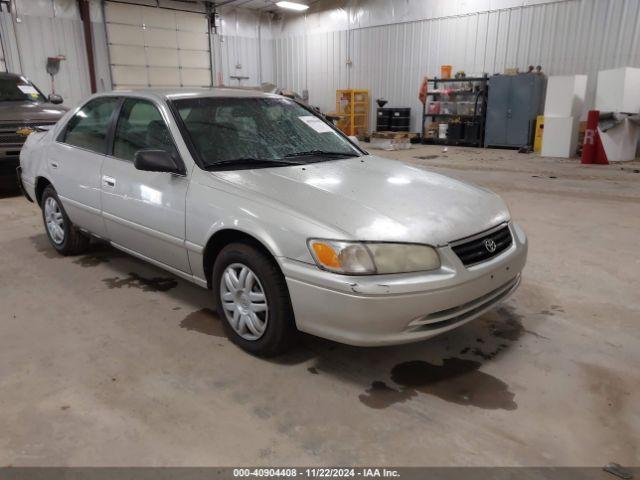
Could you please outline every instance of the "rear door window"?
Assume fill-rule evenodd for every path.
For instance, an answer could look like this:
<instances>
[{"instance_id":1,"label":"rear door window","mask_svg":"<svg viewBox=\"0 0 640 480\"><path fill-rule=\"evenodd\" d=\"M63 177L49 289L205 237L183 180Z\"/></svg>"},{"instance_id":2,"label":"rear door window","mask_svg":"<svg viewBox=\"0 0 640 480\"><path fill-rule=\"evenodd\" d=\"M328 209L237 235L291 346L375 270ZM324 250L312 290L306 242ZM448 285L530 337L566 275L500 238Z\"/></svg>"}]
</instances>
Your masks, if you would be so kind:
<instances>
[{"instance_id":1,"label":"rear door window","mask_svg":"<svg viewBox=\"0 0 640 480\"><path fill-rule=\"evenodd\" d=\"M119 97L101 97L93 100L84 105L71 119L67 125L61 140L65 143L74 146L86 149L101 154L106 153L106 143L107 133L112 115L119 101Z\"/></svg>"}]
</instances>

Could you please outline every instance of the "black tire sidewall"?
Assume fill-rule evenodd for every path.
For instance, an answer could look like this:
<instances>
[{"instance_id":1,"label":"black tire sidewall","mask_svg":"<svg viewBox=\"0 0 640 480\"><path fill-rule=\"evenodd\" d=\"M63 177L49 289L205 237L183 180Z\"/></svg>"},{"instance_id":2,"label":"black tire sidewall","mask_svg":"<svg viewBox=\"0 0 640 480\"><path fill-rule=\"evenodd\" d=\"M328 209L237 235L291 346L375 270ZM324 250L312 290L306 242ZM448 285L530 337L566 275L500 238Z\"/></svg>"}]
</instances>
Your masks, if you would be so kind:
<instances>
[{"instance_id":1,"label":"black tire sidewall","mask_svg":"<svg viewBox=\"0 0 640 480\"><path fill-rule=\"evenodd\" d=\"M274 261L258 249L249 244L241 243L233 243L223 248L215 261L212 276L212 287L219 317L223 323L229 338L237 345L243 349L255 355L265 357L276 355L283 352L291 345L296 332L295 324L289 294L284 277ZM258 278L265 294L268 306L268 319L266 331L259 339L253 341L244 339L233 330L225 314L220 296L220 285L222 274L229 264L240 263L250 268Z\"/></svg>"}]
</instances>

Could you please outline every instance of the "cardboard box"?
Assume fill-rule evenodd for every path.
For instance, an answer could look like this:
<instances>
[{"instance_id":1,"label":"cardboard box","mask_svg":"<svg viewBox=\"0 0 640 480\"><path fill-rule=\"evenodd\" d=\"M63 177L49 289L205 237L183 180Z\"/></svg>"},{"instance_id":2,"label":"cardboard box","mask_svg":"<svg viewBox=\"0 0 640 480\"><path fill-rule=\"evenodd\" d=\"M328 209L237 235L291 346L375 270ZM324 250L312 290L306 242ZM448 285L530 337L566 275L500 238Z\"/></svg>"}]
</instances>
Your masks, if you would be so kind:
<instances>
[{"instance_id":1,"label":"cardboard box","mask_svg":"<svg viewBox=\"0 0 640 480\"><path fill-rule=\"evenodd\" d=\"M640 68L632 68L627 67L601 71L598 74L595 104L595 109L601 112L611 112L640 113Z\"/></svg>"},{"instance_id":2,"label":"cardboard box","mask_svg":"<svg viewBox=\"0 0 640 480\"><path fill-rule=\"evenodd\" d=\"M547 82L544 112L545 117L581 117L584 109L587 89L587 75L567 75L565 76L549 76Z\"/></svg>"},{"instance_id":3,"label":"cardboard box","mask_svg":"<svg viewBox=\"0 0 640 480\"><path fill-rule=\"evenodd\" d=\"M544 117L544 134L542 140L541 155L547 157L570 158L574 156L577 148L578 130L579 121L573 117Z\"/></svg>"}]
</instances>

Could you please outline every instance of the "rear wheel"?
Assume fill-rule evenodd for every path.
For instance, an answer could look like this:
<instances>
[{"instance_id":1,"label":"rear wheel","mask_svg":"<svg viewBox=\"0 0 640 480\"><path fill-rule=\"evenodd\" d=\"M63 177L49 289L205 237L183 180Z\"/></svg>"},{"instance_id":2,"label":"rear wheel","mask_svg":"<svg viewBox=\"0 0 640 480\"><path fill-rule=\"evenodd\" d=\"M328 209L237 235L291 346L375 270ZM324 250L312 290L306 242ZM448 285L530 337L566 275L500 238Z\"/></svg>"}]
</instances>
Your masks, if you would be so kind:
<instances>
[{"instance_id":1,"label":"rear wheel","mask_svg":"<svg viewBox=\"0 0 640 480\"><path fill-rule=\"evenodd\" d=\"M240 347L253 354L266 357L281 354L293 345L297 333L288 291L284 277L273 259L252 245L241 243L233 243L223 248L216 259L213 270L213 287L217 300L218 314L224 322L229 338Z\"/></svg>"},{"instance_id":2,"label":"rear wheel","mask_svg":"<svg viewBox=\"0 0 640 480\"><path fill-rule=\"evenodd\" d=\"M51 245L62 255L72 255L81 253L85 251L89 244L89 238L80 232L78 228L71 222L63 208L54 188L50 185L44 189L41 201L42 214L46 232Z\"/></svg>"}]
</instances>

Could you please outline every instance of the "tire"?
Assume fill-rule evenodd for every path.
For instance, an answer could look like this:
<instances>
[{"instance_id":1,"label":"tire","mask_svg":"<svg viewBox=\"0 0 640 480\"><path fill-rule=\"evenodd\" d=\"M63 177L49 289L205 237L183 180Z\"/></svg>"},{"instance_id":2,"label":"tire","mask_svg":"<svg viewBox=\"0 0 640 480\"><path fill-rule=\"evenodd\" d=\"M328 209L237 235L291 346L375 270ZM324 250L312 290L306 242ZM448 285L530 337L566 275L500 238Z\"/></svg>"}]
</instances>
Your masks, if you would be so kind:
<instances>
[{"instance_id":1,"label":"tire","mask_svg":"<svg viewBox=\"0 0 640 480\"><path fill-rule=\"evenodd\" d=\"M74 255L82 253L88 248L90 241L89 237L81 233L79 229L70 221L60 201L54 188L49 184L43 191L41 202L42 215L46 233L50 243L57 252L63 255ZM51 222L57 224L57 228L50 225Z\"/></svg>"},{"instance_id":2,"label":"tire","mask_svg":"<svg viewBox=\"0 0 640 480\"><path fill-rule=\"evenodd\" d=\"M228 336L232 342L251 354L262 357L270 357L284 353L294 345L298 332L296 328L288 290L284 277L275 261L259 249L248 243L232 243L222 248L213 265L212 284L219 316L223 322ZM227 276L232 270L235 274L236 283L233 276Z\"/></svg>"}]
</instances>

